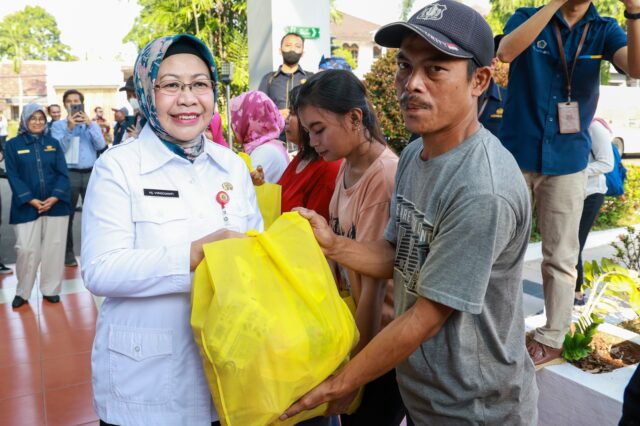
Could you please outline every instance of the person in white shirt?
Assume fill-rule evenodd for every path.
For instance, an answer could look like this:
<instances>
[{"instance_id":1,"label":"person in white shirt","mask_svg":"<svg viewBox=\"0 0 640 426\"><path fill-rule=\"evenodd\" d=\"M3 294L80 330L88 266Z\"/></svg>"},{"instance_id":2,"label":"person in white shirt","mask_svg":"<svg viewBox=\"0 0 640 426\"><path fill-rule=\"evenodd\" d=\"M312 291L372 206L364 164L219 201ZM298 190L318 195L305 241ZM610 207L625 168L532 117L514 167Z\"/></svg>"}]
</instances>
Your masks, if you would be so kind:
<instances>
[{"instance_id":1,"label":"person in white shirt","mask_svg":"<svg viewBox=\"0 0 640 426\"><path fill-rule=\"evenodd\" d=\"M237 142L241 144L244 152L249 155L253 167L261 166L264 174L264 181L271 183L277 183L287 167L290 160L284 144L278 138L285 125L284 120L274 102L264 93L260 91L249 91L231 99L230 105L231 113L231 125Z\"/></svg>"},{"instance_id":2,"label":"person in white shirt","mask_svg":"<svg viewBox=\"0 0 640 426\"><path fill-rule=\"evenodd\" d=\"M188 34L157 38L144 48L135 63L134 79L142 116L146 123L135 140L121 144L105 152L96 163L91 177L83 210L82 231L82 274L86 287L95 295L105 297L98 318L92 356L92 379L95 409L103 425L202 425L219 424L190 324L192 273L203 258L202 244L240 236L249 229L263 230L263 224L250 176L245 163L230 150L204 141L203 133L214 112L217 74L213 57L203 42Z\"/></svg>"},{"instance_id":3,"label":"person in white shirt","mask_svg":"<svg viewBox=\"0 0 640 426\"><path fill-rule=\"evenodd\" d=\"M614 165L614 158L612 146L612 133L607 123L599 118L594 118L588 130L592 143L588 164L586 169L587 177L585 197L579 228L579 255L576 267L577 273L574 304L580 306L585 304L584 295L582 288L584 282L582 256L582 252L589 233L597 217L604 200L607 189L605 174L611 171Z\"/></svg>"},{"instance_id":4,"label":"person in white shirt","mask_svg":"<svg viewBox=\"0 0 640 426\"><path fill-rule=\"evenodd\" d=\"M4 114L3 110L0 109L0 151L1 153L4 149L4 143L6 142L8 135L8 121Z\"/></svg>"}]
</instances>

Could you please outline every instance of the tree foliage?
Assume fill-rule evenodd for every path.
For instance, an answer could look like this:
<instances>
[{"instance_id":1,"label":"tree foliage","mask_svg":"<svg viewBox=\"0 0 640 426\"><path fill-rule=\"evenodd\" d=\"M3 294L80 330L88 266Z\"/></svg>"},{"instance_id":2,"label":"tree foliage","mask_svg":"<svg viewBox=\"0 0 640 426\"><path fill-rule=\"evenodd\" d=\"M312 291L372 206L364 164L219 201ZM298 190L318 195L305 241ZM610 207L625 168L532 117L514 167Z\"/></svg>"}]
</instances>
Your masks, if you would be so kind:
<instances>
[{"instance_id":1,"label":"tree foliage","mask_svg":"<svg viewBox=\"0 0 640 426\"><path fill-rule=\"evenodd\" d=\"M401 10L400 19L404 21L408 20L409 16L409 14L413 6L415 0L401 0Z\"/></svg>"},{"instance_id":2,"label":"tree foliage","mask_svg":"<svg viewBox=\"0 0 640 426\"><path fill-rule=\"evenodd\" d=\"M181 33L187 33L192 34L204 41L211 50L218 63L226 61L231 61L235 63L235 72L232 87L233 93L239 93L248 89L248 48L247 33L246 0L137 0L142 9L133 26L122 42L133 42L140 49L149 42L159 37Z\"/></svg>"},{"instance_id":3,"label":"tree foliage","mask_svg":"<svg viewBox=\"0 0 640 426\"><path fill-rule=\"evenodd\" d=\"M357 69L357 64L354 58L352 52L340 45L342 44L338 41L335 42L341 47L339 47L332 49L331 56L344 58L346 62L350 65L353 70Z\"/></svg>"},{"instance_id":4,"label":"tree foliage","mask_svg":"<svg viewBox=\"0 0 640 426\"><path fill-rule=\"evenodd\" d=\"M395 58L397 51L394 49L388 49L385 55L382 55L372 66L370 72L365 75L365 81L369 94L369 98L375 107L384 135L386 136L391 147L399 154L406 145L409 135L403 120L395 90L395 84L394 84L397 67Z\"/></svg>"},{"instance_id":5,"label":"tree foliage","mask_svg":"<svg viewBox=\"0 0 640 426\"><path fill-rule=\"evenodd\" d=\"M505 25L509 17L520 7L539 7L548 3L548 0L490 0L491 6L491 10L487 18L494 34L502 34ZM623 26L624 22L623 11L624 13L624 5L618 0L595 0L593 2L601 15L615 17Z\"/></svg>"},{"instance_id":6,"label":"tree foliage","mask_svg":"<svg viewBox=\"0 0 640 426\"><path fill-rule=\"evenodd\" d=\"M70 52L70 47L60 41L60 33L55 18L40 6L27 6L22 10L5 16L0 23L0 59L9 59L14 61L14 72L19 73L22 60L53 60L68 61L76 59Z\"/></svg>"}]
</instances>

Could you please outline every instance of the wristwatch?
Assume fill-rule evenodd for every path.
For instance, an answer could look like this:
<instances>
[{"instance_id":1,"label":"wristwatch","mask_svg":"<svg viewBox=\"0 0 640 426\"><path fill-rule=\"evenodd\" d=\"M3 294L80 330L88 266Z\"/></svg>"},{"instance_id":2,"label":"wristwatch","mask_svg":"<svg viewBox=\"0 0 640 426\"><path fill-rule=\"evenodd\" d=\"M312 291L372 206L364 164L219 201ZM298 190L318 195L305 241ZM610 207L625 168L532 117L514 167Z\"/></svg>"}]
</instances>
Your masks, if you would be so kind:
<instances>
[{"instance_id":1,"label":"wristwatch","mask_svg":"<svg viewBox=\"0 0 640 426\"><path fill-rule=\"evenodd\" d=\"M626 9L624 12L624 17L629 20L636 20L640 19L640 13L629 13Z\"/></svg>"}]
</instances>

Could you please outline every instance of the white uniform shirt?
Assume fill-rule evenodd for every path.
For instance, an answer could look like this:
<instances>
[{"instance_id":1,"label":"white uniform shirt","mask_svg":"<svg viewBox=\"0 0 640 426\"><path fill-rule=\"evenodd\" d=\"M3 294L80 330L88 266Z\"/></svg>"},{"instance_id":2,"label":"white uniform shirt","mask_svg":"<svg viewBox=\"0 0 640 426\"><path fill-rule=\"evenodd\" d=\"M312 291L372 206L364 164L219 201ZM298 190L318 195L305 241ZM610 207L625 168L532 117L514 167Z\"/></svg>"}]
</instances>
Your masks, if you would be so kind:
<instances>
[{"instance_id":1,"label":"white uniform shirt","mask_svg":"<svg viewBox=\"0 0 640 426\"><path fill-rule=\"evenodd\" d=\"M218 417L212 402L198 349L194 341L190 324L191 302L190 243L225 226L222 210L215 197L222 190L230 196L226 207L228 227L241 232L251 229L262 230L263 226L250 176L244 162L230 150L216 144L204 143L204 151L193 163L172 153L146 126L136 140L114 147L101 156L94 166L83 208L82 231L82 275L86 286L93 294L106 297L99 313L92 357L92 378L95 408L99 417L109 423L121 425L208 425Z\"/></svg>"},{"instance_id":2,"label":"white uniform shirt","mask_svg":"<svg viewBox=\"0 0 640 426\"><path fill-rule=\"evenodd\" d=\"M265 177L265 182L272 183L278 183L282 175L286 169L289 163L288 158L283 153L270 143L266 143L256 148L251 152L250 156L252 167L262 166Z\"/></svg>"},{"instance_id":3,"label":"white uniform shirt","mask_svg":"<svg viewBox=\"0 0 640 426\"><path fill-rule=\"evenodd\" d=\"M586 186L585 197L597 193L605 194L607 191L606 178L604 174L613 170L614 162L614 157L611 143L612 139L611 132L601 123L597 121L593 121L588 130L592 141L592 145L588 164L586 170L588 178Z\"/></svg>"}]
</instances>

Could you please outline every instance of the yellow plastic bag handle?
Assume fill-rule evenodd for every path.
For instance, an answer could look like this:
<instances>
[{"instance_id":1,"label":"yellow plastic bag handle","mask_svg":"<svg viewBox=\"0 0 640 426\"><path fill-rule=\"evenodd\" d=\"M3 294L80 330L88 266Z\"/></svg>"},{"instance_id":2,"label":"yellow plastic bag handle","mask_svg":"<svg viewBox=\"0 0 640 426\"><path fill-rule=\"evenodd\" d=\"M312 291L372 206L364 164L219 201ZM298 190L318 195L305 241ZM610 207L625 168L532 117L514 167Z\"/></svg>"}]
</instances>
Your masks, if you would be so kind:
<instances>
[{"instance_id":1,"label":"yellow plastic bag handle","mask_svg":"<svg viewBox=\"0 0 640 426\"><path fill-rule=\"evenodd\" d=\"M251 159L249 155L244 152L238 152L237 155L244 160L250 172L253 172L254 170L251 163Z\"/></svg>"}]
</instances>

